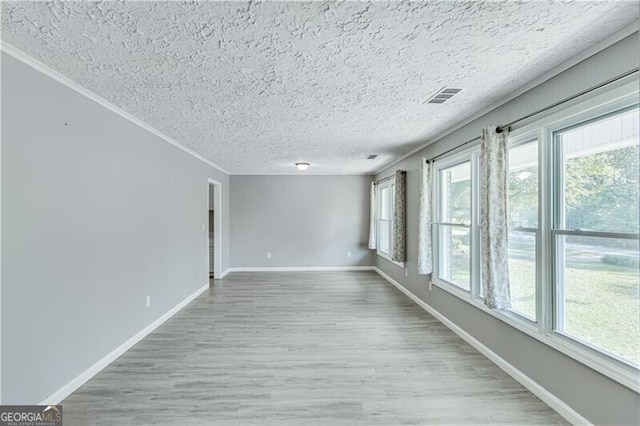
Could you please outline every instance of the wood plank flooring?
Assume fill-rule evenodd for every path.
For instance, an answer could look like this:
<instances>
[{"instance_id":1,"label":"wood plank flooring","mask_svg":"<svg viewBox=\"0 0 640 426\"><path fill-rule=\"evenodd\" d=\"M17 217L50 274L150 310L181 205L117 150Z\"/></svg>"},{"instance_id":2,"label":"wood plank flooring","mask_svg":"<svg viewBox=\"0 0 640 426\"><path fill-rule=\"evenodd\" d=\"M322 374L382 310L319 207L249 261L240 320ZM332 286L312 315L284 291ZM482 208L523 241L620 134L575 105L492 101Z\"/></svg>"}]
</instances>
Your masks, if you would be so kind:
<instances>
[{"instance_id":1,"label":"wood plank flooring","mask_svg":"<svg viewBox=\"0 0 640 426\"><path fill-rule=\"evenodd\" d=\"M305 273L235 273L220 281L158 329L62 402L65 425L253 425L258 424L283 425L510 424L565 424L560 416L374 272L309 272Z\"/></svg>"}]
</instances>

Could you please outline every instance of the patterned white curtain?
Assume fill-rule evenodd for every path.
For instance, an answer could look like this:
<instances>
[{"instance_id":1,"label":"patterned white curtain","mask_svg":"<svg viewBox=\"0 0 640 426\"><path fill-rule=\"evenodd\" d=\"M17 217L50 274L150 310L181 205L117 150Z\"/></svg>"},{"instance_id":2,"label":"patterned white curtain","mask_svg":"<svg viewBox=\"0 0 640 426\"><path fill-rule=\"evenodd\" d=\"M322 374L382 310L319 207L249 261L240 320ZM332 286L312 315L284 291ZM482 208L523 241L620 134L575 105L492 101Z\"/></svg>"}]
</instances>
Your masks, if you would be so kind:
<instances>
[{"instance_id":1,"label":"patterned white curtain","mask_svg":"<svg viewBox=\"0 0 640 426\"><path fill-rule=\"evenodd\" d=\"M395 180L393 231L393 237L392 260L399 262L405 262L406 258L406 171L402 170L397 170Z\"/></svg>"},{"instance_id":2,"label":"patterned white curtain","mask_svg":"<svg viewBox=\"0 0 640 426\"><path fill-rule=\"evenodd\" d=\"M481 252L481 265L485 305L493 309L506 309L511 308L509 280L508 257L508 229L507 208L508 188L507 184L508 166L508 132L505 128L501 133L496 132L497 126L492 125L482 131L481 144L481 204L480 208Z\"/></svg>"},{"instance_id":3,"label":"patterned white curtain","mask_svg":"<svg viewBox=\"0 0 640 426\"><path fill-rule=\"evenodd\" d=\"M368 247L370 249L377 249L376 234L376 183L372 181L370 192L370 227Z\"/></svg>"},{"instance_id":4,"label":"patterned white curtain","mask_svg":"<svg viewBox=\"0 0 640 426\"><path fill-rule=\"evenodd\" d=\"M432 177L432 163L424 158L421 160L420 177L419 210L418 225L418 274L425 275L432 273L432 185L431 181Z\"/></svg>"}]
</instances>

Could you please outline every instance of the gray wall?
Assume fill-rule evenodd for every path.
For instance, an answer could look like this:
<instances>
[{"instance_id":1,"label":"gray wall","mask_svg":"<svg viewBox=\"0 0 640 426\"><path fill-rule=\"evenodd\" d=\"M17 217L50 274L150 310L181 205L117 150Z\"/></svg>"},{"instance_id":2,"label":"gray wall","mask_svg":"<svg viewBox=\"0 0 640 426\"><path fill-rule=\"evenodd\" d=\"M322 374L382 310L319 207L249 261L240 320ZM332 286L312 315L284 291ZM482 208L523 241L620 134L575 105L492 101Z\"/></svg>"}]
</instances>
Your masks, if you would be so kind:
<instances>
[{"instance_id":1,"label":"gray wall","mask_svg":"<svg viewBox=\"0 0 640 426\"><path fill-rule=\"evenodd\" d=\"M214 184L210 184L209 187L209 209L215 209L215 199L216 185Z\"/></svg>"},{"instance_id":2,"label":"gray wall","mask_svg":"<svg viewBox=\"0 0 640 426\"><path fill-rule=\"evenodd\" d=\"M640 395L532 338L450 294L434 286L431 292L428 288L429 277L417 276L418 184L418 172L421 157L430 158L450 148L480 135L481 129L488 124L507 123L639 66L639 45L636 33L535 88L463 127L379 174L378 179L392 174L395 169L407 169L407 251L409 276L405 277L402 269L380 257L375 257L379 268L503 358L561 399L594 424L640 424Z\"/></svg>"},{"instance_id":3,"label":"gray wall","mask_svg":"<svg viewBox=\"0 0 640 426\"><path fill-rule=\"evenodd\" d=\"M369 220L369 189L373 176L313 176L279 175L275 176L231 176L231 249L232 267L325 267L348 266L373 266L373 254L367 247ZM267 259L266 252L272 252L272 259ZM348 252L352 252L352 258L347 257Z\"/></svg>"},{"instance_id":4,"label":"gray wall","mask_svg":"<svg viewBox=\"0 0 640 426\"><path fill-rule=\"evenodd\" d=\"M228 267L229 180L228 176L76 92L3 53L2 60L2 402L6 404L37 403L50 395L208 282L208 242L206 233L208 177L222 183L223 216L223 269ZM145 295L152 295L152 307L145 308Z\"/></svg>"}]
</instances>

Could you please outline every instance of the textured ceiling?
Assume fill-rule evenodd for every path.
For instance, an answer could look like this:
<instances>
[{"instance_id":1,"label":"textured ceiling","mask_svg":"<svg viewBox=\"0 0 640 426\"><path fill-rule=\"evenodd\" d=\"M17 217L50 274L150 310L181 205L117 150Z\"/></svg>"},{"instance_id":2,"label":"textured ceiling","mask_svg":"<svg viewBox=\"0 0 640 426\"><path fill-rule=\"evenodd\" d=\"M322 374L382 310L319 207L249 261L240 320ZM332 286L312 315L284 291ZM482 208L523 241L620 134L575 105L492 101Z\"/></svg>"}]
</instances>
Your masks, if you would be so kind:
<instances>
[{"instance_id":1,"label":"textured ceiling","mask_svg":"<svg viewBox=\"0 0 640 426\"><path fill-rule=\"evenodd\" d=\"M624 27L639 18L637 2L348 2L344 3L324 2L91 2L2 2L2 39L193 150L232 173L291 173L295 161L311 161L310 173L362 173L375 171ZM445 104L429 104L424 101L444 86L464 89ZM380 154L376 160L365 160L367 154Z\"/></svg>"}]
</instances>

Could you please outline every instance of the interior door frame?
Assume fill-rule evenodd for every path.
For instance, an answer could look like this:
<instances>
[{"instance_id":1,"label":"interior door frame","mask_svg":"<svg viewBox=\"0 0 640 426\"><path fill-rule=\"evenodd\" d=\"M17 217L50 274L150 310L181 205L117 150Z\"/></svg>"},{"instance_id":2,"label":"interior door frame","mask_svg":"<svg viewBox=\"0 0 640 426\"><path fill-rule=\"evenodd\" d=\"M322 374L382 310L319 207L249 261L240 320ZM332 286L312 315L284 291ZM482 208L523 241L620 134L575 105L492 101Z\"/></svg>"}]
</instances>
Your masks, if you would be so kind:
<instances>
[{"instance_id":1,"label":"interior door frame","mask_svg":"<svg viewBox=\"0 0 640 426\"><path fill-rule=\"evenodd\" d=\"M214 185L214 223L214 279L220 279L222 275L222 199L221 195L222 185L219 181L209 178L207 182L207 218L206 222L207 230L206 240L207 268L206 275L208 278L210 273L209 254L209 243L208 212L210 209L210 185Z\"/></svg>"}]
</instances>

